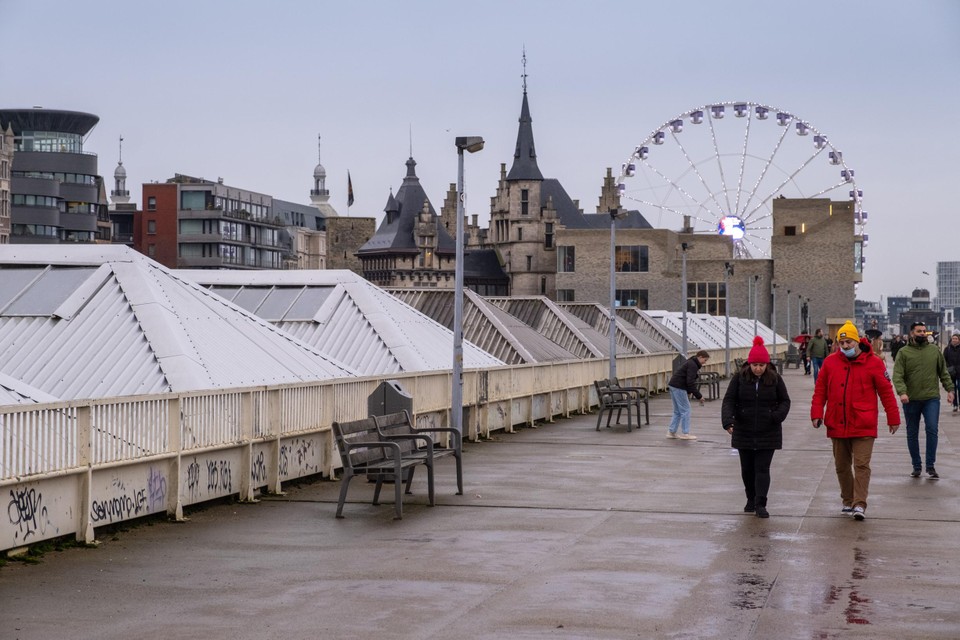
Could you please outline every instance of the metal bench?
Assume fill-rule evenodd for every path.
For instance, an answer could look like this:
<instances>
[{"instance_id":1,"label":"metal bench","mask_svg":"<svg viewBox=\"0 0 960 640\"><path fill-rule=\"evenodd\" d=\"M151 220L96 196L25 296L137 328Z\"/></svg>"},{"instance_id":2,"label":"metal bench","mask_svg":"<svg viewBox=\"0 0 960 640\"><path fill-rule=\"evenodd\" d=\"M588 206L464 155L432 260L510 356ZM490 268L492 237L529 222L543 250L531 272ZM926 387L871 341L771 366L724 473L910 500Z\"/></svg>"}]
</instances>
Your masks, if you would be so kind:
<instances>
[{"instance_id":1,"label":"metal bench","mask_svg":"<svg viewBox=\"0 0 960 640\"><path fill-rule=\"evenodd\" d=\"M439 427L416 427L408 410L374 417L381 438L391 441L409 441L413 443L413 448L403 452L404 458L427 458L432 456L434 460L451 455L455 458L457 487L457 495L463 495L462 452L462 436L456 429ZM441 444L428 434L446 434L447 444ZM412 467L409 472L412 477L414 469Z\"/></svg>"},{"instance_id":2,"label":"metal bench","mask_svg":"<svg viewBox=\"0 0 960 640\"><path fill-rule=\"evenodd\" d=\"M632 431L632 415L636 402L631 392L625 390L612 388L608 379L594 381L599 403L598 419L596 430L599 432L603 414L607 413L607 425L609 429L614 410L617 412L617 424L619 424L623 409L627 409L628 415L627 431Z\"/></svg>"},{"instance_id":3,"label":"metal bench","mask_svg":"<svg viewBox=\"0 0 960 640\"><path fill-rule=\"evenodd\" d=\"M632 387L625 387L621 385L618 378L614 377L610 384L611 389L627 392L631 394L636 405L638 428L640 424L640 406L642 402L644 408L645 422L646 426L650 424L650 416L648 399L649 397L649 392L647 388L642 386Z\"/></svg>"},{"instance_id":4,"label":"metal bench","mask_svg":"<svg viewBox=\"0 0 960 640\"><path fill-rule=\"evenodd\" d=\"M708 400L714 400L720 397L720 382L723 376L718 372L701 372L696 383L698 389L706 388Z\"/></svg>"},{"instance_id":5,"label":"metal bench","mask_svg":"<svg viewBox=\"0 0 960 640\"><path fill-rule=\"evenodd\" d=\"M416 451L416 442L411 439L384 439L374 417L346 422L334 422L332 426L343 467L343 476L336 514L336 518L343 518L342 512L350 481L356 476L368 476L377 480L372 504L379 505L379 497L383 482L388 479L395 483L395 519L402 519L402 486L406 476L406 492L410 493L413 468L419 465L427 466L429 505L434 506L433 450L432 445L423 452ZM428 440L429 436L419 436Z\"/></svg>"}]
</instances>

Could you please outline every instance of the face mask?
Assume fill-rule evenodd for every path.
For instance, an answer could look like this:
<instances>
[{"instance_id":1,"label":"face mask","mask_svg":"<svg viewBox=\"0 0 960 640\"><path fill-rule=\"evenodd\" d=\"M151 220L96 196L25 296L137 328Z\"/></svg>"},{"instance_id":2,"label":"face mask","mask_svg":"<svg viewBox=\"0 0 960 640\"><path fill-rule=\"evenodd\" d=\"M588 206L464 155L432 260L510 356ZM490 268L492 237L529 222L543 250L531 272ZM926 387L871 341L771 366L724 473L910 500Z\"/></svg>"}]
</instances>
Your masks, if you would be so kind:
<instances>
[{"instance_id":1,"label":"face mask","mask_svg":"<svg viewBox=\"0 0 960 640\"><path fill-rule=\"evenodd\" d=\"M855 356L857 352L857 347L852 347L848 349L841 349L841 351L846 357L851 358L855 357Z\"/></svg>"}]
</instances>

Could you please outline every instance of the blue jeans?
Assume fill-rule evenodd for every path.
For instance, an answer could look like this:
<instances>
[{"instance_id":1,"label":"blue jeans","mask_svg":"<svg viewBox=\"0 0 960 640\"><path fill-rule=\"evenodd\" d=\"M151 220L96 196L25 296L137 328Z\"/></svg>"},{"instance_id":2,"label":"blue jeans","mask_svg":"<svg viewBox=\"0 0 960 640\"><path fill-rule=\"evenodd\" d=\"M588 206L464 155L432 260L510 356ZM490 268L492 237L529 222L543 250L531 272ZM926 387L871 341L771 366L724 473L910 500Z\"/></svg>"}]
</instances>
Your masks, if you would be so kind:
<instances>
[{"instance_id":1,"label":"blue jeans","mask_svg":"<svg viewBox=\"0 0 960 640\"><path fill-rule=\"evenodd\" d=\"M813 370L813 374L814 384L816 384L820 368L822 367L825 358L819 357L811 357L812 366Z\"/></svg>"},{"instance_id":2,"label":"blue jeans","mask_svg":"<svg viewBox=\"0 0 960 640\"><path fill-rule=\"evenodd\" d=\"M673 414L671 422L668 428L671 433L677 433L678 426L682 426L682 434L689 434L690 428L691 412L688 391L668 386L673 406Z\"/></svg>"},{"instance_id":3,"label":"blue jeans","mask_svg":"<svg viewBox=\"0 0 960 640\"><path fill-rule=\"evenodd\" d=\"M903 404L908 448L914 470L922 469L922 462L919 449L919 426L922 415L924 421L926 438L926 465L927 469L935 467L938 440L938 423L940 408L940 397L925 400L908 402Z\"/></svg>"}]
</instances>

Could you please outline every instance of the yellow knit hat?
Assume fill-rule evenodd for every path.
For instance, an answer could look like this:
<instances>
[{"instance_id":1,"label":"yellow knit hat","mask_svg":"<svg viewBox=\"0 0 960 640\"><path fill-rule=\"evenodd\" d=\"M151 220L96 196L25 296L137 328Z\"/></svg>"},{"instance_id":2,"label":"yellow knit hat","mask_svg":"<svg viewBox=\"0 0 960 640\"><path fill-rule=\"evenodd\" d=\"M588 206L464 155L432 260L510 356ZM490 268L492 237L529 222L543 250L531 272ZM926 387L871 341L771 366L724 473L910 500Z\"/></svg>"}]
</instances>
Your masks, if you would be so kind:
<instances>
[{"instance_id":1,"label":"yellow knit hat","mask_svg":"<svg viewBox=\"0 0 960 640\"><path fill-rule=\"evenodd\" d=\"M847 339L859 342L860 338L858 331L854 324L850 321L846 321L844 325L839 330L837 334L837 340Z\"/></svg>"}]
</instances>

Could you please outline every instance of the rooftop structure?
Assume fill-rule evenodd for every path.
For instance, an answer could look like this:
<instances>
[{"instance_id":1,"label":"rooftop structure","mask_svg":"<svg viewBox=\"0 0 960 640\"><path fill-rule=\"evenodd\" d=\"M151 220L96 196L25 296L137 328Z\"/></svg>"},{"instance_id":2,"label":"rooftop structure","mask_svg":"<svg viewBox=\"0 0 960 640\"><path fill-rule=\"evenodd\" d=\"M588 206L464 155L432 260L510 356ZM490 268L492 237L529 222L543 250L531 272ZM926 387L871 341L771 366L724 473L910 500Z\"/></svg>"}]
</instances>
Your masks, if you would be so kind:
<instances>
[{"instance_id":1,"label":"rooftop structure","mask_svg":"<svg viewBox=\"0 0 960 640\"><path fill-rule=\"evenodd\" d=\"M319 380L357 375L355 370L329 357L127 247L114 245L46 247L26 245L0 247L0 373L58 399L93 398Z\"/></svg>"},{"instance_id":2,"label":"rooftop structure","mask_svg":"<svg viewBox=\"0 0 960 640\"><path fill-rule=\"evenodd\" d=\"M177 276L195 281L318 350L366 375L451 369L453 338L450 330L354 273L344 270L264 271L176 271ZM471 368L502 366L504 362L468 342L464 347L464 367Z\"/></svg>"}]
</instances>

